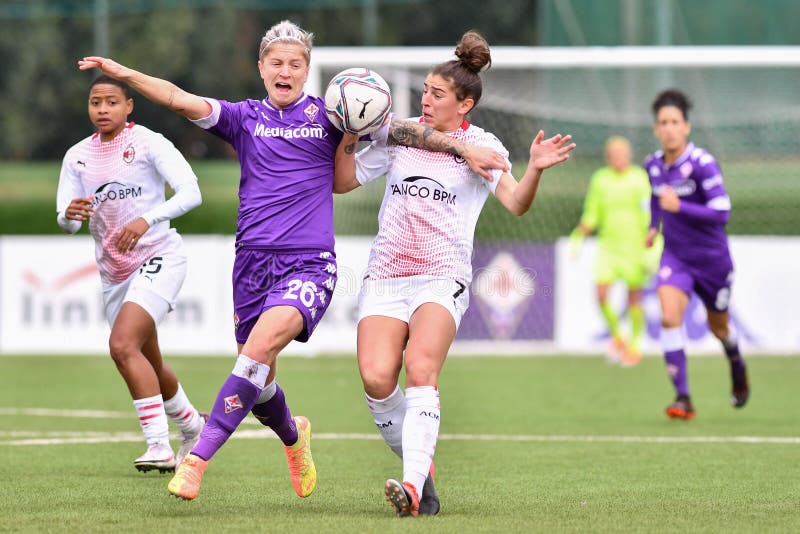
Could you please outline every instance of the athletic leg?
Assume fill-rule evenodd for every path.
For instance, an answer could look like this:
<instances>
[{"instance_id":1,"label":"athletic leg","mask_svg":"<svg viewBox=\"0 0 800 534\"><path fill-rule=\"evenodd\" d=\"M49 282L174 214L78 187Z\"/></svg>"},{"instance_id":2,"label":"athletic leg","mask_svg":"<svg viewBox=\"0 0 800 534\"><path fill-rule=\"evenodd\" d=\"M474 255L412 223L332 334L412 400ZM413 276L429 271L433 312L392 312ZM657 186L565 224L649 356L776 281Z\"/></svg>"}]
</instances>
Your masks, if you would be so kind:
<instances>
[{"instance_id":1,"label":"athletic leg","mask_svg":"<svg viewBox=\"0 0 800 534\"><path fill-rule=\"evenodd\" d=\"M676 392L676 401L666 409L667 415L672 418L681 418L688 419L694 417L694 410L690 402L687 371L687 365L682 328L683 317L690 297L682 290L674 286L662 285L657 289L662 311L662 320L661 341L667 370Z\"/></svg>"},{"instance_id":2,"label":"athletic leg","mask_svg":"<svg viewBox=\"0 0 800 534\"><path fill-rule=\"evenodd\" d=\"M265 386L279 352L303 330L303 319L298 309L288 306L269 308L260 315L238 357L233 370L220 389L206 424L197 443L178 470L168 486L170 493L183 499L193 499L197 496L202 476L208 462L229 437L253 407Z\"/></svg>"},{"instance_id":3,"label":"athletic leg","mask_svg":"<svg viewBox=\"0 0 800 534\"><path fill-rule=\"evenodd\" d=\"M167 418L156 372L142 350L146 341L155 334L155 322L147 311L138 304L131 302L124 302L115 318L109 341L110 354L118 370L125 381L131 395L148 448L147 452L133 462L139 470L146 471L157 469L164 471L174 469L175 463L174 453L169 443L169 432Z\"/></svg>"},{"instance_id":4,"label":"athletic leg","mask_svg":"<svg viewBox=\"0 0 800 534\"><path fill-rule=\"evenodd\" d=\"M624 353L625 347L625 341L621 333L619 322L619 318L608 299L609 291L611 286L610 282L598 282L596 288L596 292L599 308L608 328L611 339L607 355L608 362L614 364L619 363Z\"/></svg>"},{"instance_id":5,"label":"athletic leg","mask_svg":"<svg viewBox=\"0 0 800 534\"><path fill-rule=\"evenodd\" d=\"M709 326L712 332L722 344L729 363L732 383L731 402L736 409L744 406L748 400L750 391L745 361L740 352L737 332L729 320L729 315L727 311L716 311L707 308Z\"/></svg>"},{"instance_id":6,"label":"athletic leg","mask_svg":"<svg viewBox=\"0 0 800 534\"><path fill-rule=\"evenodd\" d=\"M406 413L403 426L402 446L403 454L403 486L414 488L415 491L421 490L429 474L438 438L440 422L440 409L438 379L456 332L456 324L450 311L436 303L425 303L415 310L409 322L409 338L404 357L406 373Z\"/></svg>"},{"instance_id":7,"label":"athletic leg","mask_svg":"<svg viewBox=\"0 0 800 534\"><path fill-rule=\"evenodd\" d=\"M627 344L625 352L622 361L623 365L628 366L637 365L641 360L640 340L645 326L645 318L644 311L641 304L642 297L642 293L641 289L629 288L627 293L628 301L628 314L631 326L631 337Z\"/></svg>"}]
</instances>

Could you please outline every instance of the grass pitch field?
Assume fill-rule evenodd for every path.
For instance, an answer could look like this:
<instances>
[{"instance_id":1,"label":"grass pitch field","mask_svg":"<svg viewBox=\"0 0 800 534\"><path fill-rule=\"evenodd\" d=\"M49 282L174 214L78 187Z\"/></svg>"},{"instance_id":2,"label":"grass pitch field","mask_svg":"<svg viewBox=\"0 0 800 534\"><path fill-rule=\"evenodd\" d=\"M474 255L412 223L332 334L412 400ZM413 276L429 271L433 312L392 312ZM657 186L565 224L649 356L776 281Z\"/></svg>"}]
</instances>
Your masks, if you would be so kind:
<instances>
[{"instance_id":1,"label":"grass pitch field","mask_svg":"<svg viewBox=\"0 0 800 534\"><path fill-rule=\"evenodd\" d=\"M750 404L738 412L729 407L727 365L723 358L690 358L690 377L698 418L690 422L666 420L662 410L673 396L660 358L646 358L638 368L624 369L606 366L600 358L554 357L526 358L450 358L442 375L442 431L435 459L442 512L434 517L397 519L381 492L386 477L401 477L401 464L379 439L364 405L354 357L283 358L279 377L294 413L308 415L313 425L313 451L320 478L315 493L304 501L293 494L281 446L271 433L249 418L209 464L198 500L185 502L167 496L168 475L136 472L131 463L144 449L127 390L108 357L0 357L0 531L220 532L225 531L306 532L602 532L787 532L799 530L800 476L800 411L797 407L797 377L800 372L800 357L753 357L748 360L753 388ZM196 406L207 410L234 360L221 358L168 358Z\"/></svg>"}]
</instances>

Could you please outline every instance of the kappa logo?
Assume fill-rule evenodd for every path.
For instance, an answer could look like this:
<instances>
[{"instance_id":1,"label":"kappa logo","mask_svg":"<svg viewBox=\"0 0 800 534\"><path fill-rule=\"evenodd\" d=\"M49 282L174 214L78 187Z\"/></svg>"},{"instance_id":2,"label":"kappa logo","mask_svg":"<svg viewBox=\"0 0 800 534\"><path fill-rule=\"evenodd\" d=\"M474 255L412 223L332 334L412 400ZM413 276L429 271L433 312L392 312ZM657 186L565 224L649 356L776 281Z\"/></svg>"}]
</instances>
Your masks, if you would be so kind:
<instances>
[{"instance_id":1,"label":"kappa logo","mask_svg":"<svg viewBox=\"0 0 800 534\"><path fill-rule=\"evenodd\" d=\"M134 161L136 152L133 144L129 144L124 151L122 156L123 160L126 164L130 164Z\"/></svg>"},{"instance_id":2,"label":"kappa logo","mask_svg":"<svg viewBox=\"0 0 800 534\"><path fill-rule=\"evenodd\" d=\"M224 398L224 409L226 414L232 413L234 411L241 409L243 409L243 405L238 395L238 394L232 396Z\"/></svg>"},{"instance_id":3,"label":"kappa logo","mask_svg":"<svg viewBox=\"0 0 800 534\"><path fill-rule=\"evenodd\" d=\"M317 115L319 111L318 105L311 103L304 110L304 112L309 121L310 122L314 122Z\"/></svg>"}]
</instances>

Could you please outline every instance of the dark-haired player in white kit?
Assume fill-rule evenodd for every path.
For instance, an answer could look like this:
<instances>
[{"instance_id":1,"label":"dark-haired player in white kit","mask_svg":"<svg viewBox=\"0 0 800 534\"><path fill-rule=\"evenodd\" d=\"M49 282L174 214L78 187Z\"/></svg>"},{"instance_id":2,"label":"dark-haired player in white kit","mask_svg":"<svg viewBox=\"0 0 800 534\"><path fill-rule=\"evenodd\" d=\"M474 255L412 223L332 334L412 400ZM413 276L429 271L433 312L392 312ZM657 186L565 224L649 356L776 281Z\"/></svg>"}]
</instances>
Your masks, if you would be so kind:
<instances>
[{"instance_id":1,"label":"dark-haired player in white kit","mask_svg":"<svg viewBox=\"0 0 800 534\"><path fill-rule=\"evenodd\" d=\"M128 85L106 76L98 76L90 85L88 114L98 131L70 148L64 157L57 193L57 220L62 229L74 235L86 220L95 242L95 254L102 282L105 314L111 328L109 343L110 353L130 392L148 448L133 464L141 471L172 471L196 443L204 424L203 418L190 402L171 368L161 358L156 327L173 308L186 274L186 253L180 236L168 222L201 204L201 196L193 170L172 143L159 134L126 120L134 107ZM168 417L180 428L182 438L177 458L168 440ZM165 201L165 186L167 182L176 193Z\"/></svg>"},{"instance_id":2,"label":"dark-haired player in white kit","mask_svg":"<svg viewBox=\"0 0 800 534\"><path fill-rule=\"evenodd\" d=\"M491 181L484 179L452 155L387 144L387 128L374 133L371 145L354 157L355 136L344 139L337 153L335 190L342 193L386 175L386 188L379 216L379 229L372 248L359 301L358 362L368 405L376 425L387 444L403 461L403 479L388 479L383 491L400 516L437 514L440 502L428 502L426 491L438 436L440 421L438 378L462 317L468 307L474 232L478 217L489 194L493 193L506 209L517 216L526 213L533 202L543 170L566 160L574 147L569 136L556 135L546 140L540 130L530 146L528 165L519 183L509 172L495 170ZM481 73L491 62L488 44L477 32L466 32L456 50L457 59L437 65L428 74L423 87L421 123L467 144L490 147L507 156L508 152L494 135L465 120L482 95ZM398 375L402 366L406 370L405 394L398 385Z\"/></svg>"},{"instance_id":3,"label":"dark-haired player in white kit","mask_svg":"<svg viewBox=\"0 0 800 534\"><path fill-rule=\"evenodd\" d=\"M654 131L663 148L647 158L645 165L652 187L650 227L646 244L650 247L659 231L663 233L664 245L658 277L658 292L662 315L661 339L666 366L676 392L676 399L666 409L666 416L675 419L691 419L696 415L689 393L687 365L682 328L683 318L692 292L696 293L705 306L710 330L721 342L730 365L731 381L731 403L736 409L744 406L750 394L745 362L740 352L736 330L730 322L728 313L733 279L733 268L725 226L730 216L731 203L725 189L721 170L715 158L704 149L696 146L688 140L691 129L688 115L691 104L682 92L672 89L659 93L652 105L655 121Z\"/></svg>"}]
</instances>

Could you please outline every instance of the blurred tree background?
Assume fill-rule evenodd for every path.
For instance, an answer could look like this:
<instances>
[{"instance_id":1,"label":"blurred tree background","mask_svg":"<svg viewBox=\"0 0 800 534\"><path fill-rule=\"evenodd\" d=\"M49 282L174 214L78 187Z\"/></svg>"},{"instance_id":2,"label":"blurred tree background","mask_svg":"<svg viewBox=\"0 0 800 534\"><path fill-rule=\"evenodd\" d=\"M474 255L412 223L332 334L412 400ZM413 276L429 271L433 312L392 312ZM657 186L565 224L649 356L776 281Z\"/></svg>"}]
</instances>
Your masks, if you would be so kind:
<instances>
[{"instance_id":1,"label":"blurred tree background","mask_svg":"<svg viewBox=\"0 0 800 534\"><path fill-rule=\"evenodd\" d=\"M795 27L800 17L800 3L793 0L767 0L757 3L727 0L464 0L456 2L426 0L92 0L0 1L0 54L7 60L0 74L0 135L0 160L60 160L67 148L92 131L86 113L87 85L94 74L77 71L76 61L85 55L102 54L150 74L170 80L194 93L232 100L261 96L264 91L256 70L258 44L266 28L285 18L314 33L316 46L394 46L455 45L464 30L474 28L482 32L492 45L548 45L699 44L799 44L800 36ZM229 153L225 145L179 118L138 97L132 119L165 134L190 158L218 158ZM653 21L669 19L669 33Z\"/></svg>"},{"instance_id":2,"label":"blurred tree background","mask_svg":"<svg viewBox=\"0 0 800 534\"><path fill-rule=\"evenodd\" d=\"M0 206L0 234L56 234L54 199L60 161L68 148L94 131L86 111L88 83L96 73L77 70L77 59L89 55L105 55L152 75L165 78L194 93L234 101L266 94L256 66L259 41L267 28L285 18L314 33L316 46L455 46L463 32L474 27L494 46L743 45L800 45L800 0L507 0L0 0L0 53L6 61L0 73ZM470 120L498 134L517 160L526 156L531 130L572 133L580 147L570 163L551 173L533 211L521 225L495 203L489 203L478 225L478 238L547 240L568 234L578 219L589 175L602 162L602 145L608 135L621 132L633 140L637 162L655 148L648 102L664 82L684 87L698 104L692 137L722 160L728 190L735 207L729 231L740 234L795 235L800 219L796 205L800 106L795 96L800 77L799 69L714 69L684 69L670 79L648 69L610 72L583 68L512 72L495 68L486 75L487 93ZM131 119L165 135L189 159L202 184L204 205L173 222L181 232L230 234L235 230L238 168L229 145L139 96ZM379 184L336 198L336 234L373 235L383 188ZM416 107L424 71L414 73L411 101ZM524 170L524 161L514 161L514 172ZM635 94L624 92L629 83Z\"/></svg>"}]
</instances>

